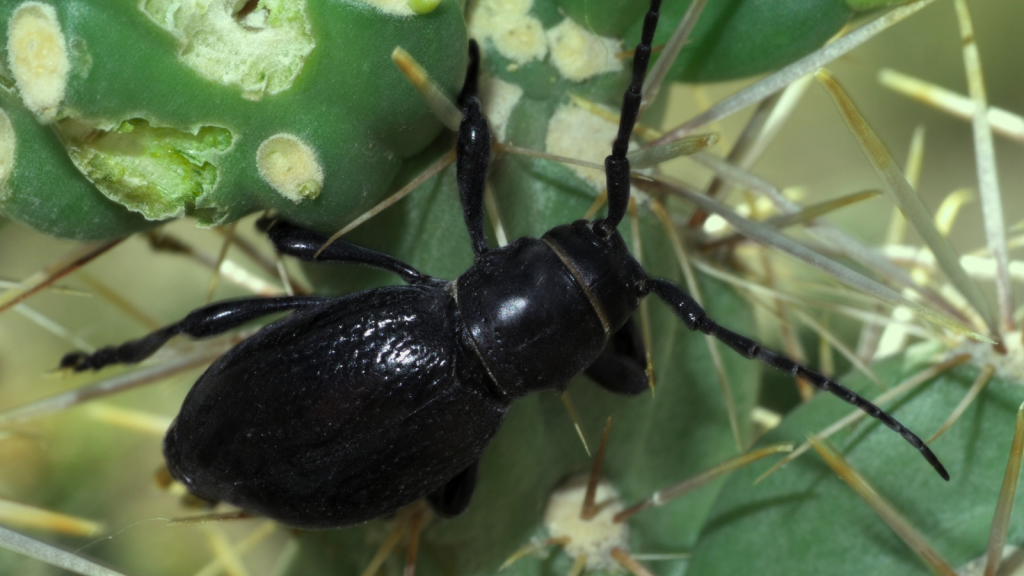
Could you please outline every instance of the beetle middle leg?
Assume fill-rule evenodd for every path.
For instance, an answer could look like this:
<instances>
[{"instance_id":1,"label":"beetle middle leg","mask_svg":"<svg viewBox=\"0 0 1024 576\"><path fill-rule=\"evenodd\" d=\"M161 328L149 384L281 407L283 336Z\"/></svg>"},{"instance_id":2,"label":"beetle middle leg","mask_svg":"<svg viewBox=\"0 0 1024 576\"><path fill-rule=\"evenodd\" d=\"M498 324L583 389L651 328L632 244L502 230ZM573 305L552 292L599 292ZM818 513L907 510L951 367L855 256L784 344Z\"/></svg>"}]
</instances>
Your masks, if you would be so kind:
<instances>
[{"instance_id":1,"label":"beetle middle leg","mask_svg":"<svg viewBox=\"0 0 1024 576\"><path fill-rule=\"evenodd\" d=\"M612 335L604 350L585 372L595 382L610 392L632 396L640 394L649 388L649 382L646 370L647 364L646 350L641 333L631 316L622 327Z\"/></svg>"},{"instance_id":2,"label":"beetle middle leg","mask_svg":"<svg viewBox=\"0 0 1024 576\"><path fill-rule=\"evenodd\" d=\"M116 346L105 347L92 354L77 351L66 354L60 362L60 368L70 368L77 372L93 369L99 369L108 365L139 362L152 355L172 337L178 334L185 334L194 338L203 338L219 334L261 317L279 312L315 306L325 302L325 297L309 296L291 296L289 297L246 299L220 302L193 311L180 321L155 331L144 337Z\"/></svg>"}]
</instances>

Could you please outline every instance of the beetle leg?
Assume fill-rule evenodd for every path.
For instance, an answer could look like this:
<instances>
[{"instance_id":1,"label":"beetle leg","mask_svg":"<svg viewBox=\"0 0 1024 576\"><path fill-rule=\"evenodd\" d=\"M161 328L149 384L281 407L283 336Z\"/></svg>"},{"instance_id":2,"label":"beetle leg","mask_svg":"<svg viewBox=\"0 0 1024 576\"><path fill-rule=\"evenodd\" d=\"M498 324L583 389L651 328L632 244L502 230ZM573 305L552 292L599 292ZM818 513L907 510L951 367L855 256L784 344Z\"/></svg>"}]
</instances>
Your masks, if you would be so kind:
<instances>
[{"instance_id":1,"label":"beetle leg","mask_svg":"<svg viewBox=\"0 0 1024 576\"><path fill-rule=\"evenodd\" d=\"M284 221L270 218L261 218L257 223L257 227L267 233L279 253L291 255L306 261L317 262L348 263L360 264L389 271L398 275L409 284L425 284L444 283L444 281L424 274L405 263L391 256L338 239L329 244L318 256L317 253L328 240L326 236L299 227Z\"/></svg>"},{"instance_id":2,"label":"beetle leg","mask_svg":"<svg viewBox=\"0 0 1024 576\"><path fill-rule=\"evenodd\" d=\"M944 479L949 480L948 474L935 455L918 436L880 408L851 390L824 376L803 366L787 357L765 348L755 341L724 328L709 318L703 308L684 290L665 280L651 279L646 282L650 290L672 308L688 328L714 337L748 359L755 359L769 366L802 378L821 390L832 394L863 411L899 434L909 443L921 452L923 456Z\"/></svg>"},{"instance_id":3,"label":"beetle leg","mask_svg":"<svg viewBox=\"0 0 1024 576\"><path fill-rule=\"evenodd\" d=\"M479 460L451 479L442 486L427 496L428 501L439 516L449 518L460 515L468 508L477 484Z\"/></svg>"},{"instance_id":4,"label":"beetle leg","mask_svg":"<svg viewBox=\"0 0 1024 576\"><path fill-rule=\"evenodd\" d=\"M101 368L111 364L140 362L154 353L176 334L184 334L196 338L208 337L225 332L257 318L278 312L320 305L327 298L312 296L292 296L290 297L247 299L220 302L192 311L182 320L153 332L142 338L116 346L105 347L91 354L76 351L65 355L60 362L60 368L72 368L75 372Z\"/></svg>"},{"instance_id":5,"label":"beetle leg","mask_svg":"<svg viewBox=\"0 0 1024 576\"><path fill-rule=\"evenodd\" d=\"M649 388L648 376L646 372L647 362L646 350L641 333L631 316L622 327L612 335L604 350L585 372L595 382L610 392L632 396L640 394Z\"/></svg>"}]
</instances>

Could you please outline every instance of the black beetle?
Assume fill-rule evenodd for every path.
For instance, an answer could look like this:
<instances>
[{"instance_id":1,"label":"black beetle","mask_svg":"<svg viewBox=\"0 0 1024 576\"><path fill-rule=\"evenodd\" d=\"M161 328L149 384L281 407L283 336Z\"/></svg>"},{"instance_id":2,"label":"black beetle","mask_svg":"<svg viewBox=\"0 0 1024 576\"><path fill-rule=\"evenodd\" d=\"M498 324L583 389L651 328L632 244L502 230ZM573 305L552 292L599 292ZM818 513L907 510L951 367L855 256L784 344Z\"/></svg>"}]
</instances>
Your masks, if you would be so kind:
<instances>
[{"instance_id":1,"label":"black beetle","mask_svg":"<svg viewBox=\"0 0 1024 576\"><path fill-rule=\"evenodd\" d=\"M571 378L583 371L608 391L635 396L648 388L645 347L630 316L650 292L671 306L689 329L712 335L745 356L798 376L858 407L906 438L946 480L948 473L918 437L886 413L847 388L714 323L687 293L667 281L649 278L616 229L626 212L630 193L630 167L625 155L638 110L661 0L652 0L636 52L617 137L605 162L608 196L608 217L555 227L539 239L523 237L495 251L487 248L482 206L492 138L475 93L478 58L473 44L470 70L460 102L464 116L457 141L457 177L463 208L476 263L453 283L430 277L386 255L337 240L316 256L326 237L285 223L260 220L278 251L307 260L359 263L399 274L409 286L379 288L338 298L305 296L227 301L195 310L182 320L141 339L90 354L67 354L61 366L82 370L145 359L176 334L209 337L271 313L293 309L293 314L266 327L217 360L193 386L163 443L169 471L200 499L228 502L253 513L303 528L331 528L359 523L390 513L424 496L443 517L461 513L468 505L476 483L478 459L499 428L512 400L532 392L564 389Z\"/></svg>"}]
</instances>

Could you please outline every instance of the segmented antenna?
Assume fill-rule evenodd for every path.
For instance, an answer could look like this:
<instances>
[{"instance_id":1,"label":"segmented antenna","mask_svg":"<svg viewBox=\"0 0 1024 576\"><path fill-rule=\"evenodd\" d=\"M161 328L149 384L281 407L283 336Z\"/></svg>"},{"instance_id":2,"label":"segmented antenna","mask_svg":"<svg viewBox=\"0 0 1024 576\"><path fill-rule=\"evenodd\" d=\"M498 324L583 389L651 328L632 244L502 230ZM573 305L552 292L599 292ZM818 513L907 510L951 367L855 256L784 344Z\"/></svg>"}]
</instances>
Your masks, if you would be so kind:
<instances>
[{"instance_id":1,"label":"segmented antenna","mask_svg":"<svg viewBox=\"0 0 1024 576\"><path fill-rule=\"evenodd\" d=\"M470 38L468 48L469 62L467 68L467 72L463 86L457 100L457 104L460 109L465 106L467 99L478 95L479 76L480 64L480 51L478 43L474 40Z\"/></svg>"},{"instance_id":2,"label":"segmented antenna","mask_svg":"<svg viewBox=\"0 0 1024 576\"><path fill-rule=\"evenodd\" d=\"M921 454L943 479L950 480L949 474L931 450L918 436L876 405L836 382L803 366L789 358L765 348L755 341L724 328L709 318L701 306L687 293L669 281L658 279L648 279L647 287L673 309L688 328L712 336L748 359L757 360L769 366L806 380L819 389L832 394L868 414L899 434Z\"/></svg>"},{"instance_id":3,"label":"segmented antenna","mask_svg":"<svg viewBox=\"0 0 1024 576\"><path fill-rule=\"evenodd\" d=\"M626 214L630 192L630 163L626 157L630 138L642 103L642 89L652 50L653 37L658 23L661 0L652 0L645 17L641 39L635 50L630 84L624 94L618 133L612 147L612 154L605 159L606 183L608 195L608 216L603 221L599 221L596 229L608 233L616 228Z\"/></svg>"}]
</instances>

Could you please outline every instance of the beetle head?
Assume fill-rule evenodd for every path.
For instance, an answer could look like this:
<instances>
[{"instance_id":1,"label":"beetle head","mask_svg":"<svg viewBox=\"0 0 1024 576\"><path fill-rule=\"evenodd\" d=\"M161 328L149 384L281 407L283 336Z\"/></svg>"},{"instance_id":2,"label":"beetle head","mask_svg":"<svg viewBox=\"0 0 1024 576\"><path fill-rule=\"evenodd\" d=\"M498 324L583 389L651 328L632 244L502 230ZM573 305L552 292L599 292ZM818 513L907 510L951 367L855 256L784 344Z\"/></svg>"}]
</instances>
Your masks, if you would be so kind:
<instances>
[{"instance_id":1,"label":"beetle head","mask_svg":"<svg viewBox=\"0 0 1024 576\"><path fill-rule=\"evenodd\" d=\"M646 273L629 251L621 235L613 228L599 229L602 221L579 220L570 224L553 228L544 235L543 240L555 249L586 291L594 306L602 312L612 331L619 329L639 305L640 300L648 293Z\"/></svg>"}]
</instances>

